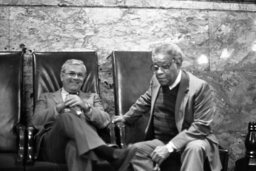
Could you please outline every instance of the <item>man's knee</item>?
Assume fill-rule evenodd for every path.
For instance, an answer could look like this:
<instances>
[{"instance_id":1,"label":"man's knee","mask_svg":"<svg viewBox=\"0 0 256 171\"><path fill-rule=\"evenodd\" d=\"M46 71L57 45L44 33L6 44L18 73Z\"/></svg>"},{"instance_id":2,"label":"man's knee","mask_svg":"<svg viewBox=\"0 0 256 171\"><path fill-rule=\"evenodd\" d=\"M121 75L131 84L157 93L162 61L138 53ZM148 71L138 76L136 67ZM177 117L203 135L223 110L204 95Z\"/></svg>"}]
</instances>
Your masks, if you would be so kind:
<instances>
[{"instance_id":1,"label":"man's knee","mask_svg":"<svg viewBox=\"0 0 256 171\"><path fill-rule=\"evenodd\" d=\"M135 146L137 150L137 154L140 154L146 156L150 156L150 154L154 151L157 146L164 145L164 143L159 140L155 139L154 140L146 141L138 142L133 145Z\"/></svg>"},{"instance_id":2,"label":"man's knee","mask_svg":"<svg viewBox=\"0 0 256 171\"><path fill-rule=\"evenodd\" d=\"M207 143L206 145L205 141L201 140L194 140L196 141L192 141L187 144L185 148L184 152L191 152L200 153L204 153L206 148Z\"/></svg>"},{"instance_id":3,"label":"man's knee","mask_svg":"<svg viewBox=\"0 0 256 171\"><path fill-rule=\"evenodd\" d=\"M64 123L69 122L75 118L73 117L77 117L73 115L75 114L69 113L66 112L66 113L59 114L57 118L56 119L57 122Z\"/></svg>"},{"instance_id":4,"label":"man's knee","mask_svg":"<svg viewBox=\"0 0 256 171\"><path fill-rule=\"evenodd\" d=\"M70 140L70 142L69 140L66 146L66 150L69 151L77 151L75 142Z\"/></svg>"},{"instance_id":5,"label":"man's knee","mask_svg":"<svg viewBox=\"0 0 256 171\"><path fill-rule=\"evenodd\" d=\"M145 148L144 145L145 147L145 143L143 142L138 142L134 144L133 144L136 149L141 149Z\"/></svg>"}]
</instances>

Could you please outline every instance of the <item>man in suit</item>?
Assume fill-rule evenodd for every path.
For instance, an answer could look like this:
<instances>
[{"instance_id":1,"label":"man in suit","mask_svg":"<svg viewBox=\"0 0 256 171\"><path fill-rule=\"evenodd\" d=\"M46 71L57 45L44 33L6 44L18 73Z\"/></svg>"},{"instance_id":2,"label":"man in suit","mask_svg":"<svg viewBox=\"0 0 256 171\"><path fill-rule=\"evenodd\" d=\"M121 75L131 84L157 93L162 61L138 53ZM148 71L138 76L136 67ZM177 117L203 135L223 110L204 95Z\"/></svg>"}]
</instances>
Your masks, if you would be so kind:
<instances>
[{"instance_id":1,"label":"man in suit","mask_svg":"<svg viewBox=\"0 0 256 171\"><path fill-rule=\"evenodd\" d=\"M152 68L154 72L149 88L131 107L125 115L114 118L113 123L121 122L130 125L143 115L150 113L149 120L145 131L146 135L146 141L136 143L137 151L135 156L131 163L135 171L147 171L158 170L160 165L168 167L172 160L177 158L181 164L180 171L204 171L204 162L208 160L212 171L220 171L222 167L219 158L218 142L216 138L212 133L211 129L211 125L215 111L212 89L209 84L186 71L181 69L184 54L178 46L174 44L162 44L154 49L152 56L153 65Z\"/></svg>"},{"instance_id":2,"label":"man in suit","mask_svg":"<svg viewBox=\"0 0 256 171\"><path fill-rule=\"evenodd\" d=\"M131 159L135 153L136 150L132 145L126 149L117 149L107 146L105 143L97 133L96 129L107 127L110 122L110 117L103 109L99 96L95 93L85 93L80 90L86 76L86 68L83 62L79 60L72 59L67 61L62 65L60 76L63 86L60 90L52 93L46 93L42 94L36 103L35 112L32 121L34 126L38 131L36 135L37 151L36 156L44 160L53 162L62 163L66 162L68 166L69 171L88 171L92 170L92 161L96 161L102 159L109 161L116 170L125 171L127 168Z\"/></svg>"}]
</instances>

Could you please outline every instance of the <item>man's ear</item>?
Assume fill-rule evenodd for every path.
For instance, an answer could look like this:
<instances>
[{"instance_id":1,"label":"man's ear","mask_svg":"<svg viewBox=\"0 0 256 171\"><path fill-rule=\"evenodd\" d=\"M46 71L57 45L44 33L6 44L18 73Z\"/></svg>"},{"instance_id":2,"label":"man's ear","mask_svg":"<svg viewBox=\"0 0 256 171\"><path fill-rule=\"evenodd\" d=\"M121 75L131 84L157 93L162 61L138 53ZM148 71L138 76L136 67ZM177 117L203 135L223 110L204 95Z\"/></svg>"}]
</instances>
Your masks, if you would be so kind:
<instances>
[{"instance_id":1,"label":"man's ear","mask_svg":"<svg viewBox=\"0 0 256 171\"><path fill-rule=\"evenodd\" d=\"M181 58L177 58L176 60L175 58L175 62L180 68L182 64L182 59Z\"/></svg>"}]
</instances>

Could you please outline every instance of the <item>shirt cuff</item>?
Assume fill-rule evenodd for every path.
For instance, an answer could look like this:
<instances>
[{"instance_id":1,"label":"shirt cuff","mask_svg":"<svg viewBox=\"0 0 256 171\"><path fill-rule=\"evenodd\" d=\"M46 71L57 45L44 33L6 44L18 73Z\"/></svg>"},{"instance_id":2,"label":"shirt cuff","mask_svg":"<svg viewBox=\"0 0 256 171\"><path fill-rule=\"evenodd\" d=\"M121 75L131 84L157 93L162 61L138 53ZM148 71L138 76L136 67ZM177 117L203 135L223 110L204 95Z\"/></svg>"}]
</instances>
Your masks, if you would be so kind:
<instances>
[{"instance_id":1,"label":"shirt cuff","mask_svg":"<svg viewBox=\"0 0 256 171\"><path fill-rule=\"evenodd\" d=\"M175 145L171 142L170 141L167 145L166 143L166 146L168 150L169 153L171 153L175 151L176 149Z\"/></svg>"}]
</instances>

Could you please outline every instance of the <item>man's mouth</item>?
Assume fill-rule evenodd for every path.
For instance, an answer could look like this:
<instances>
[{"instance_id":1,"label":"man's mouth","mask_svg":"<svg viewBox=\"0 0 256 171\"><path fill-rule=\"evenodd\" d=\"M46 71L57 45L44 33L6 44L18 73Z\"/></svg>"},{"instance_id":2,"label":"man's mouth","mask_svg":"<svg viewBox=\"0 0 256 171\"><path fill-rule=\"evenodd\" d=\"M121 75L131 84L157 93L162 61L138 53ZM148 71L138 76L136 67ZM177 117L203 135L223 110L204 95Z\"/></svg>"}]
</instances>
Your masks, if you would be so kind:
<instances>
[{"instance_id":1,"label":"man's mouth","mask_svg":"<svg viewBox=\"0 0 256 171\"><path fill-rule=\"evenodd\" d=\"M158 80L160 84L164 85L168 82L166 78L157 78L157 80Z\"/></svg>"},{"instance_id":2,"label":"man's mouth","mask_svg":"<svg viewBox=\"0 0 256 171\"><path fill-rule=\"evenodd\" d=\"M163 77L158 77L156 78L160 81L165 81L167 79Z\"/></svg>"},{"instance_id":3,"label":"man's mouth","mask_svg":"<svg viewBox=\"0 0 256 171\"><path fill-rule=\"evenodd\" d=\"M74 84L80 84L80 81L72 81L69 83Z\"/></svg>"}]
</instances>

